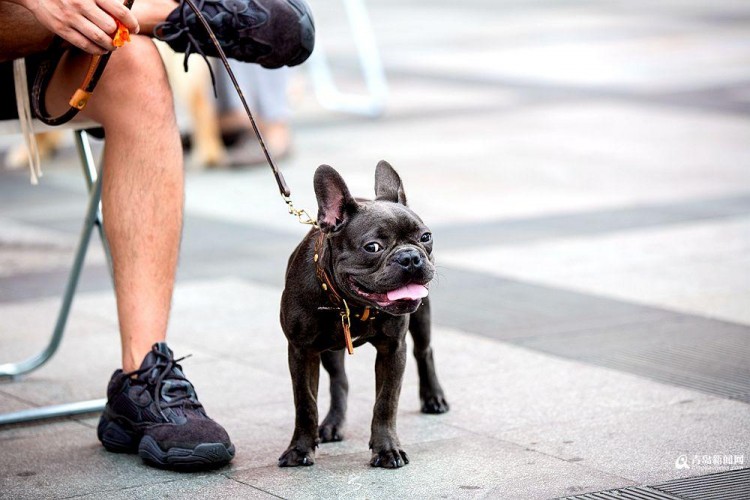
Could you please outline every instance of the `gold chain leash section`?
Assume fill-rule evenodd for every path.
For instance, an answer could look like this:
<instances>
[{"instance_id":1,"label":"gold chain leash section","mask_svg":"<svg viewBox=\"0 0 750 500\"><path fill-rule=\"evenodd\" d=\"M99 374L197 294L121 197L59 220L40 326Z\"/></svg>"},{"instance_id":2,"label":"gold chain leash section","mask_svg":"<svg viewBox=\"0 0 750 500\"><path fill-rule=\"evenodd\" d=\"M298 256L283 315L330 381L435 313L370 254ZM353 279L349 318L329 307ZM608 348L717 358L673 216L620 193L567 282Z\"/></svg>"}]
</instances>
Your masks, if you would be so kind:
<instances>
[{"instance_id":1,"label":"gold chain leash section","mask_svg":"<svg viewBox=\"0 0 750 500\"><path fill-rule=\"evenodd\" d=\"M317 228L318 226L317 221L310 216L304 209L296 209L293 204L291 198L284 196L283 198L288 207L288 212L293 216L297 217L299 223L307 225L311 225Z\"/></svg>"}]
</instances>

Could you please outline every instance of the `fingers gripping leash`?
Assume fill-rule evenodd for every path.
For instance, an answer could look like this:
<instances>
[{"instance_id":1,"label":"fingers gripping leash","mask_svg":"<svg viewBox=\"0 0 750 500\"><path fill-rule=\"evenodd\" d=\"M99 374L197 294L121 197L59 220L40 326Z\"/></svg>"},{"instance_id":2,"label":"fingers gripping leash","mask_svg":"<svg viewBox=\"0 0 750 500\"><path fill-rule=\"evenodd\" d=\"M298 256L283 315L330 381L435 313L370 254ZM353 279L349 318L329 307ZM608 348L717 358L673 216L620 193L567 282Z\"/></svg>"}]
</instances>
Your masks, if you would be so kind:
<instances>
[{"instance_id":1,"label":"fingers gripping leash","mask_svg":"<svg viewBox=\"0 0 750 500\"><path fill-rule=\"evenodd\" d=\"M105 69L112 52L101 55L92 56L89 66L83 81L69 101L69 109L58 116L51 115L46 108L46 93L55 70L67 48L63 39L56 35L50 46L45 53L35 77L31 92L31 102L35 115L44 123L51 126L61 125L71 120L85 107ZM129 40L129 32L119 23L113 44L117 47ZM127 0L123 3L128 9L132 8L134 0Z\"/></svg>"}]
</instances>

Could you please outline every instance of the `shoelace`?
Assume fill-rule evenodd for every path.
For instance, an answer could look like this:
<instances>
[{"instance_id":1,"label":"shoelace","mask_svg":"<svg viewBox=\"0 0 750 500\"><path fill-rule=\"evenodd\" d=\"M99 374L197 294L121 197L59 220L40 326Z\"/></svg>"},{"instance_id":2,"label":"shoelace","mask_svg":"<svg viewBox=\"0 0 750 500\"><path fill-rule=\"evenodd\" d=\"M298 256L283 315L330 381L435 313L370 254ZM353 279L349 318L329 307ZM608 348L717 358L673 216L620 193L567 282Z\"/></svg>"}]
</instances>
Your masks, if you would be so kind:
<instances>
[{"instance_id":1,"label":"shoelace","mask_svg":"<svg viewBox=\"0 0 750 500\"><path fill-rule=\"evenodd\" d=\"M163 410L168 408L189 406L191 408L198 409L202 408L202 404L192 397L193 393L183 386L181 392L177 394L168 402L163 401L161 393L162 387L164 380L175 380L185 382L189 387L193 387L186 377L176 374L173 369L182 369L178 363L190 357L191 354L175 360L171 355L160 352L154 347L151 351L158 357L157 361L154 365L122 374L126 377L138 376L148 372L152 372L142 390L142 392L147 390L150 385L154 386L152 397L162 417L166 420L168 420ZM157 375L154 377L153 373L155 370Z\"/></svg>"},{"instance_id":2,"label":"shoelace","mask_svg":"<svg viewBox=\"0 0 750 500\"><path fill-rule=\"evenodd\" d=\"M167 42L174 40L184 35L187 37L188 41L186 46L183 64L184 71L188 72L188 63L189 57L193 52L193 48L200 55L207 64L214 92L214 96L217 97L216 82L212 66L197 40L193 36L187 24L186 9L184 9L184 0L180 0L179 4L181 23L175 23L167 21L157 24L154 31L167 34L155 37L158 39ZM202 9L206 1L202 0L198 3L198 8Z\"/></svg>"},{"instance_id":3,"label":"shoelace","mask_svg":"<svg viewBox=\"0 0 750 500\"><path fill-rule=\"evenodd\" d=\"M169 42L179 38L184 35L187 39L185 54L183 61L183 67L186 72L188 71L188 60L190 55L195 52L199 54L207 64L215 97L217 97L216 82L212 66L207 57L200 44L192 34L188 24L187 15L188 9L185 8L186 0L180 0L179 4L180 14L180 23L165 21L156 25L154 32L162 34L156 36L157 39L165 42ZM229 2L229 7L234 23L235 27L239 26L241 21L239 15L238 2ZM197 10L202 12L207 0L201 0L196 4ZM251 29L255 26L251 24L244 28ZM192 11L194 6L188 4ZM228 6L222 2L223 7ZM261 21L253 19L257 23Z\"/></svg>"}]
</instances>

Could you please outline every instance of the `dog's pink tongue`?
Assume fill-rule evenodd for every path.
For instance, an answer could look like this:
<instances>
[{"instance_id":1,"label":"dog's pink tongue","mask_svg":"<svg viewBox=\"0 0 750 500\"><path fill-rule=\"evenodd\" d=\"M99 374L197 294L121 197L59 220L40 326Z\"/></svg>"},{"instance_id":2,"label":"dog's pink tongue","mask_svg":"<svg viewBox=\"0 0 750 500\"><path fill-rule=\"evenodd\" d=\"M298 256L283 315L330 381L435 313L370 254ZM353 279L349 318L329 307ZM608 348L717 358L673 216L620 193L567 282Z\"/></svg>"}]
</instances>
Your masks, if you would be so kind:
<instances>
[{"instance_id":1,"label":"dog's pink tongue","mask_svg":"<svg viewBox=\"0 0 750 500\"><path fill-rule=\"evenodd\" d=\"M428 290L424 285L414 284L410 284L403 287L387 292L387 296L388 300L393 301L405 299L412 300L422 299L428 295Z\"/></svg>"}]
</instances>

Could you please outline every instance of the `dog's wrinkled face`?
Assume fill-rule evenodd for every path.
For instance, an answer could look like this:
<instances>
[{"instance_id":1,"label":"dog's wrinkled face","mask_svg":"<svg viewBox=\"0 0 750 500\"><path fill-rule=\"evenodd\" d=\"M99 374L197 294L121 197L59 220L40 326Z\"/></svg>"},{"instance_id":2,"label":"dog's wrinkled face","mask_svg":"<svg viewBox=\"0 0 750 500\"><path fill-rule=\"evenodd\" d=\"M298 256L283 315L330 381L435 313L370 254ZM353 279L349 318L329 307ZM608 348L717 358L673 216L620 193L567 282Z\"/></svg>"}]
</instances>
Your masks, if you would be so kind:
<instances>
[{"instance_id":1,"label":"dog's wrinkled face","mask_svg":"<svg viewBox=\"0 0 750 500\"><path fill-rule=\"evenodd\" d=\"M428 293L428 286L434 275L434 260L432 256L432 236L428 228L416 214L406 206L406 200L400 178L388 163L381 161L376 168L376 200L358 202L350 194L343 180L335 170L327 166L321 166L315 173L315 189L319 204L318 222L323 232L327 234L325 253L329 254L333 279L343 294L350 300L367 304L394 315L408 314L416 310Z\"/></svg>"},{"instance_id":2,"label":"dog's wrinkled face","mask_svg":"<svg viewBox=\"0 0 750 500\"><path fill-rule=\"evenodd\" d=\"M391 202L375 201L360 204L358 211L352 218L346 228L342 228L340 235L334 235L336 242L331 245L330 250L333 257L333 270L336 282L358 301L368 303L392 314L404 314L414 312L428 293L428 285L435 273L431 254L432 240L429 230L415 214L405 206Z\"/></svg>"}]
</instances>

